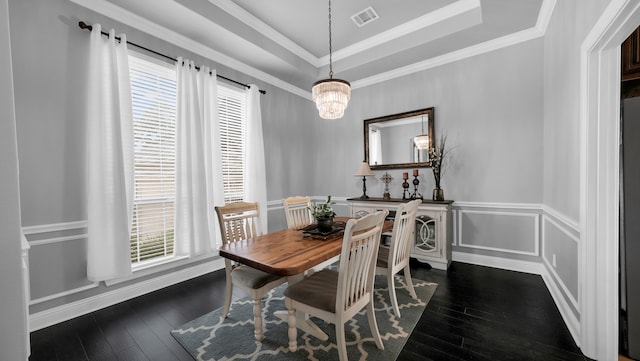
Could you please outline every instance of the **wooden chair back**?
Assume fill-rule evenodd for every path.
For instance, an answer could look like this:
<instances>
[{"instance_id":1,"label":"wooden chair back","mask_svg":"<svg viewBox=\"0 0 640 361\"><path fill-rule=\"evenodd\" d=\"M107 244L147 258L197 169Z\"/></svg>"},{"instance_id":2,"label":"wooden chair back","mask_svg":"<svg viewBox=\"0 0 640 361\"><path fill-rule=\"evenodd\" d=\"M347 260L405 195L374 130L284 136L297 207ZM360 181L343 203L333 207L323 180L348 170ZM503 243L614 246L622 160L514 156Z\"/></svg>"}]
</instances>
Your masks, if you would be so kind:
<instances>
[{"instance_id":1,"label":"wooden chair back","mask_svg":"<svg viewBox=\"0 0 640 361\"><path fill-rule=\"evenodd\" d=\"M409 260L411 249L411 237L413 236L415 228L415 220L418 207L422 202L421 200L415 200L408 203L400 205L397 209L394 221L394 224L389 252L388 267L393 268L395 272L400 271Z\"/></svg>"},{"instance_id":2,"label":"wooden chair back","mask_svg":"<svg viewBox=\"0 0 640 361\"><path fill-rule=\"evenodd\" d=\"M292 196L294 197L289 197L283 200L283 203L285 211L288 228L294 228L296 229L313 223L314 219L311 213L310 206L311 208L311 198L307 196Z\"/></svg>"},{"instance_id":3,"label":"wooden chair back","mask_svg":"<svg viewBox=\"0 0 640 361\"><path fill-rule=\"evenodd\" d=\"M340 259L336 304L336 315L339 320L350 319L372 299L373 286L375 274L376 261L383 224L388 211L384 210L358 219L350 219L346 225Z\"/></svg>"},{"instance_id":4,"label":"wooden chair back","mask_svg":"<svg viewBox=\"0 0 640 361\"><path fill-rule=\"evenodd\" d=\"M258 203L239 202L221 206L216 206L215 210L217 214L221 232L223 244L225 244L251 238L258 235L262 234L260 212Z\"/></svg>"}]
</instances>

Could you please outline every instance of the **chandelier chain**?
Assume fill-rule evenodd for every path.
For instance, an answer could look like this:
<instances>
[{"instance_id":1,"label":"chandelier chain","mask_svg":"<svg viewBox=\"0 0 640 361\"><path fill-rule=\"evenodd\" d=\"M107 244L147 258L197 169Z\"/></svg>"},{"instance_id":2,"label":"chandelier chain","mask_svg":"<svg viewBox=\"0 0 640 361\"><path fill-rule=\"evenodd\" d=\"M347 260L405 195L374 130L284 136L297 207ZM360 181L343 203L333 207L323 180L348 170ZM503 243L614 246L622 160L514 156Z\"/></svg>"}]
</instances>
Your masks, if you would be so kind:
<instances>
[{"instance_id":1,"label":"chandelier chain","mask_svg":"<svg viewBox=\"0 0 640 361\"><path fill-rule=\"evenodd\" d=\"M331 6L331 0L328 1L329 5L328 7L329 11L328 13L329 31L329 51L330 51L329 55L330 59L329 70L329 78L333 78L332 61L332 27Z\"/></svg>"}]
</instances>

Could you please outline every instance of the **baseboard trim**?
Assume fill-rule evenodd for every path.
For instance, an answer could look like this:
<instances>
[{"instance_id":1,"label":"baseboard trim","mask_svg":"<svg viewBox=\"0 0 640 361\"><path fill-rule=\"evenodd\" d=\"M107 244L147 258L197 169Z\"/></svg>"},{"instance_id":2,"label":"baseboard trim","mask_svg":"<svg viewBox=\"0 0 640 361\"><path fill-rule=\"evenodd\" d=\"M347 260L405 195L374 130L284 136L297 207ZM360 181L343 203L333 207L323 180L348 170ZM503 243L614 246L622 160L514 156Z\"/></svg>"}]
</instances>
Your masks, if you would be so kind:
<instances>
[{"instance_id":1,"label":"baseboard trim","mask_svg":"<svg viewBox=\"0 0 640 361\"><path fill-rule=\"evenodd\" d=\"M150 279L145 281L126 286L91 297L36 313L30 315L30 331L35 331L79 316L116 304L184 281L193 278L224 268L224 259L217 259L210 262L204 263Z\"/></svg>"},{"instance_id":2,"label":"baseboard trim","mask_svg":"<svg viewBox=\"0 0 640 361\"><path fill-rule=\"evenodd\" d=\"M543 267L542 278L554 301L577 346L581 347L580 340L581 342L580 331L580 322L573 312L571 307L563 296L563 293L555 282L553 276L548 271L546 267Z\"/></svg>"},{"instance_id":3,"label":"baseboard trim","mask_svg":"<svg viewBox=\"0 0 640 361\"><path fill-rule=\"evenodd\" d=\"M533 274L541 275L544 269L542 264L534 262L520 260L508 259L497 257L461 252L454 251L452 254L452 260L455 261L496 268Z\"/></svg>"}]
</instances>

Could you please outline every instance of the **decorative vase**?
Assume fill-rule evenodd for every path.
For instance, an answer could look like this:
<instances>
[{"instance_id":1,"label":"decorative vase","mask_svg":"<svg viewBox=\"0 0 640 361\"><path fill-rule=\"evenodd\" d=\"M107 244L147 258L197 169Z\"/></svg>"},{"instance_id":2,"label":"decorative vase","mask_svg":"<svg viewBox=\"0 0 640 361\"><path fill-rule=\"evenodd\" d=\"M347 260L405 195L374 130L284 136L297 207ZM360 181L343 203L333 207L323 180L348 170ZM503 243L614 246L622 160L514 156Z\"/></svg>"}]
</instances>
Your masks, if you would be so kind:
<instances>
[{"instance_id":1,"label":"decorative vase","mask_svg":"<svg viewBox=\"0 0 640 361\"><path fill-rule=\"evenodd\" d=\"M444 201L444 192L442 188L438 187L435 187L433 191L433 195L432 197L434 201Z\"/></svg>"},{"instance_id":2,"label":"decorative vase","mask_svg":"<svg viewBox=\"0 0 640 361\"><path fill-rule=\"evenodd\" d=\"M334 219L333 217L325 217L321 218L316 218L317 228L320 232L329 232L333 229Z\"/></svg>"}]
</instances>

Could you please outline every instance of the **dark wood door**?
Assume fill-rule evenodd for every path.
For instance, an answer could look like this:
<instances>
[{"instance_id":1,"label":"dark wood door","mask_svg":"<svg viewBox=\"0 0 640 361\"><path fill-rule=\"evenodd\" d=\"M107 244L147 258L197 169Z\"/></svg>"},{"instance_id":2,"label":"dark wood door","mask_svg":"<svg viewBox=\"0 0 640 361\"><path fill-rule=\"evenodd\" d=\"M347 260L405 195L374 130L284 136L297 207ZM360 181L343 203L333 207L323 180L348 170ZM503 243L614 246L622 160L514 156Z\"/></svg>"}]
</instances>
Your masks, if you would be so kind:
<instances>
[{"instance_id":1,"label":"dark wood door","mask_svg":"<svg viewBox=\"0 0 640 361\"><path fill-rule=\"evenodd\" d=\"M623 81L636 79L640 79L640 26L622 43L622 71L621 78Z\"/></svg>"}]
</instances>

